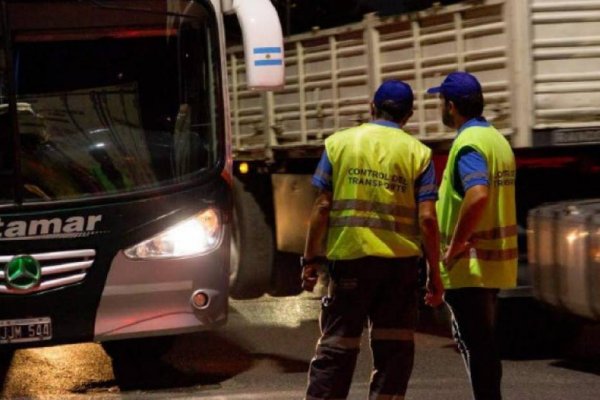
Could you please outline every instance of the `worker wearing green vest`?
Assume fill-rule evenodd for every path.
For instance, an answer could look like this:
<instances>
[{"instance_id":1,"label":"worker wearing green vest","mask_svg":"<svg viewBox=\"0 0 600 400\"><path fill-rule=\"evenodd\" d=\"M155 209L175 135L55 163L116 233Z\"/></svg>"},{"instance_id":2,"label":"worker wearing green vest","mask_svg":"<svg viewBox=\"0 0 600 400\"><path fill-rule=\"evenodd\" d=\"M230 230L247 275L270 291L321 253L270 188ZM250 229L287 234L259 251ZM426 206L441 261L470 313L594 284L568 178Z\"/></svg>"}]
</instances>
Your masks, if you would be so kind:
<instances>
[{"instance_id":1,"label":"worker wearing green vest","mask_svg":"<svg viewBox=\"0 0 600 400\"><path fill-rule=\"evenodd\" d=\"M443 289L439 272L439 236L435 207L437 188L430 149L403 131L402 127L412 115L414 93L408 84L398 81L387 81L378 88L371 105L373 120L357 127L337 132L326 140L325 149L312 183L321 190L313 207L303 261L303 287L311 292L317 280L317 257L326 254L330 276L329 294L323 298L321 314L321 335L310 368L306 399L347 399L359 349L364 325L368 320L374 368L370 388L370 398L403 399L413 365L418 299L418 261L423 246L429 264L426 303L435 306L442 302Z\"/></svg>"},{"instance_id":2,"label":"worker wearing green vest","mask_svg":"<svg viewBox=\"0 0 600 400\"><path fill-rule=\"evenodd\" d=\"M445 300L451 310L454 336L465 361L475 400L501 400L501 386L502 368L494 336L495 312L498 290L516 287L517 263L517 235L515 193L515 159L509 142L482 115L484 104L481 85L473 75L463 72L456 72L448 75L440 87L429 89L427 93L440 93L443 123L450 128L457 129L458 133L452 145L442 180L437 206L443 255L441 269L445 290Z\"/></svg>"}]
</instances>

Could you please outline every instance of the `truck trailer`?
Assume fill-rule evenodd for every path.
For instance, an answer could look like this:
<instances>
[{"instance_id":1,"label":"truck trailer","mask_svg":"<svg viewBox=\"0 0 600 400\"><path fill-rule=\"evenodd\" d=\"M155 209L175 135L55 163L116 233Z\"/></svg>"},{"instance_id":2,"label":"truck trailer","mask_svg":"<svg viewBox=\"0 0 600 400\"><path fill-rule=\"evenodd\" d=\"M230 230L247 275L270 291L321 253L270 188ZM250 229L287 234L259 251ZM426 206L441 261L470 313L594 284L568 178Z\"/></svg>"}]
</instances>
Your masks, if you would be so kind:
<instances>
[{"instance_id":1,"label":"truck trailer","mask_svg":"<svg viewBox=\"0 0 600 400\"><path fill-rule=\"evenodd\" d=\"M482 83L486 105L484 114L510 141L515 151L518 169L516 179L520 251L519 288L501 294L507 297L537 295L539 299L585 317L598 319L598 233L585 229L591 247L580 251L592 254L589 265L577 267L569 261L557 275L546 267L555 261L538 263L542 256L535 256L533 242L549 249L553 246L528 218L533 209L547 202L561 202L557 209L568 210L574 200L600 198L600 45L600 0L482 0L457 2L433 2L431 7L417 12L384 16L367 14L361 22L325 30L316 29L285 38L286 66L285 88L275 92L257 93L243 89L245 68L241 48L234 46L228 49L234 159L237 199L234 206L238 229L235 241L237 279L232 280L232 294L239 296L255 296L267 291L277 294L293 294L299 291L299 271L295 258L303 249L309 213L315 193L309 181L322 151L324 139L335 132L369 120L369 101L379 84L386 79L400 79L410 84L415 92L415 112L405 129L433 149L437 173L441 174L455 133L441 124L439 99L426 94L426 88L439 85L447 73L460 70L475 74ZM594 301L594 308L587 304L571 308L573 296L579 296L575 303ZM554 219L553 233L561 224ZM571 286L560 285L568 277ZM549 294L549 288L562 294ZM591 220L593 212L585 206Z\"/></svg>"}]
</instances>

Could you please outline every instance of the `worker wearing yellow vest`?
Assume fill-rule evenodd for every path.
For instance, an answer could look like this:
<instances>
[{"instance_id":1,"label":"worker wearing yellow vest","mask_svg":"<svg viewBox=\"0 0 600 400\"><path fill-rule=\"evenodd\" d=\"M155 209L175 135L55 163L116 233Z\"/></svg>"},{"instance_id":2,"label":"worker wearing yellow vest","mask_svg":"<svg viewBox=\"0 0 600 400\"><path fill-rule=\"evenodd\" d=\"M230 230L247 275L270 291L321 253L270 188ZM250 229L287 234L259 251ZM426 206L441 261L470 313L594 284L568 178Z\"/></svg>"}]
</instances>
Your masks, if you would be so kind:
<instances>
[{"instance_id":1,"label":"worker wearing yellow vest","mask_svg":"<svg viewBox=\"0 0 600 400\"><path fill-rule=\"evenodd\" d=\"M370 386L370 398L403 399L413 365L418 298L418 261L423 246L429 264L426 303L435 306L441 304L443 292L439 269L439 236L435 207L437 196L434 168L431 162L431 150L400 129L412 115L413 93L409 85L400 81L387 81L378 88L371 105L373 121L334 134L325 141L325 150L312 182L320 189L311 216L303 264L303 288L312 291L317 279L317 257L325 253L331 278L327 295L323 298L320 322L321 334L310 368L306 399L344 399L348 396L365 322L369 322L374 368Z\"/></svg>"},{"instance_id":2,"label":"worker wearing yellow vest","mask_svg":"<svg viewBox=\"0 0 600 400\"><path fill-rule=\"evenodd\" d=\"M475 400L501 400L501 386L502 368L494 335L496 301L499 289L516 287L517 261L517 236L515 194L515 159L510 144L482 115L484 104L481 85L473 75L463 72L456 72L448 75L440 87L429 89L427 93L440 93L443 124L459 131L452 145L440 188L439 200L437 205L443 254L441 271L445 289L445 299L451 311L454 336L464 359L470 379Z\"/></svg>"}]
</instances>

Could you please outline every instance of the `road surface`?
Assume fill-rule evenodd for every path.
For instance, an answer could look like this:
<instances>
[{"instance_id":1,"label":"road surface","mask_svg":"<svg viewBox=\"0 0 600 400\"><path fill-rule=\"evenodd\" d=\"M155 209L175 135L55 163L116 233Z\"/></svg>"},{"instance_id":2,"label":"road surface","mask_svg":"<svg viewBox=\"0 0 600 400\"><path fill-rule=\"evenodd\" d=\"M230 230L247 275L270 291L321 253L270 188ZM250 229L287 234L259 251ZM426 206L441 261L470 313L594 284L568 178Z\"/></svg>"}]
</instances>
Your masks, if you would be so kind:
<instances>
[{"instance_id":1,"label":"road surface","mask_svg":"<svg viewBox=\"0 0 600 400\"><path fill-rule=\"evenodd\" d=\"M201 399L269 399L278 400L301 399L306 381L306 374L318 335L317 319L320 302L316 295L304 294L297 297L276 298L267 296L255 300L232 301L229 323L218 331L179 336L162 355L156 347L157 342L131 343L124 349L113 350L111 359L100 345L92 343L48 348L19 350L11 358L4 356L0 373L3 378L2 397L8 399ZM547 400L558 399L597 400L600 392L600 357L593 354L598 348L598 330L593 326L591 333L571 346L571 353L577 356L557 358L553 355L504 360L504 390L506 400ZM462 362L448 334L446 322L447 315L442 311L424 313L420 331L416 337L417 355L407 399L436 400L470 399L470 393ZM365 335L350 399L366 399L370 370L370 357Z\"/></svg>"}]
</instances>

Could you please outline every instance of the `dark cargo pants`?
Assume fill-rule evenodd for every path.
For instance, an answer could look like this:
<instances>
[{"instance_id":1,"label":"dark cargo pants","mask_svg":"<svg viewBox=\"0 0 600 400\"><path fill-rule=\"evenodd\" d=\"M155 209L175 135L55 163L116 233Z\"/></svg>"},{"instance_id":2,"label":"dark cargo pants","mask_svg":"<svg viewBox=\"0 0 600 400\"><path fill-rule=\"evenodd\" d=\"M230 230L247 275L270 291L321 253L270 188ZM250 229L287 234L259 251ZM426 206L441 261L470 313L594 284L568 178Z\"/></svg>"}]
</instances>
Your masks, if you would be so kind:
<instances>
[{"instance_id":1,"label":"dark cargo pants","mask_svg":"<svg viewBox=\"0 0 600 400\"><path fill-rule=\"evenodd\" d=\"M364 324L369 321L370 341L373 356L373 372L371 380L369 400L403 400L413 367L414 353L414 332L416 328L418 307L418 267L417 258L389 259L374 257L367 257L355 260L333 262L330 266L331 277L328 296L323 299L320 321L322 335L318 342L316 352L310 366L306 400L327 399L345 399L348 395L360 345Z\"/></svg>"},{"instance_id":2,"label":"dark cargo pants","mask_svg":"<svg viewBox=\"0 0 600 400\"><path fill-rule=\"evenodd\" d=\"M502 368L494 333L495 329L496 311L498 289L478 288L448 289L445 294L445 300L449 307L452 314L452 325L454 338L463 357L471 383L473 394L475 400L501 400L501 388Z\"/></svg>"}]
</instances>

